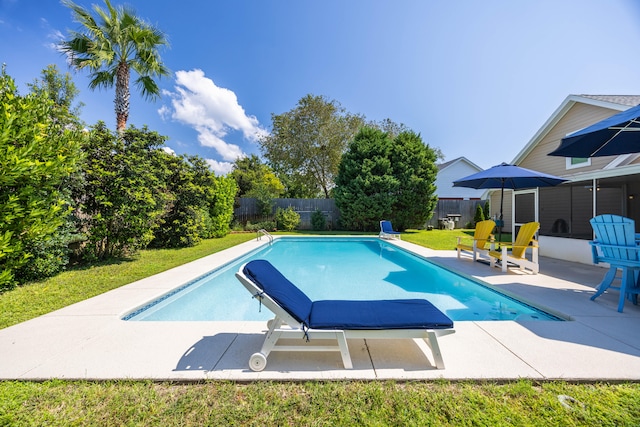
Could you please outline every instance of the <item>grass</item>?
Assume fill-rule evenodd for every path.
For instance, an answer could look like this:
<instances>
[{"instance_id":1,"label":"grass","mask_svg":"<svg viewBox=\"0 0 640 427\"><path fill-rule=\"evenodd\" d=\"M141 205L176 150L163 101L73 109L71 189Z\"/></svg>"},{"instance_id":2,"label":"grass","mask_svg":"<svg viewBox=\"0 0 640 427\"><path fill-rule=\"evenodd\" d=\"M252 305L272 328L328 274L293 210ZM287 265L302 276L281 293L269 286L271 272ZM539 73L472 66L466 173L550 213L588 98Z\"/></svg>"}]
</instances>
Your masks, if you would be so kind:
<instances>
[{"instance_id":1,"label":"grass","mask_svg":"<svg viewBox=\"0 0 640 427\"><path fill-rule=\"evenodd\" d=\"M146 381L108 381L102 382L49 380L41 382L0 381L0 425L229 425L382 425L567 426L636 426L640 417L640 384L575 384L559 381L538 383L524 380L504 383L427 381L400 383L391 381L285 382L260 382L245 384L215 381L191 384L161 383ZM231 234L221 239L208 240L196 247L176 250L148 250L131 259L83 268L72 269L48 280L30 284L0 295L0 329L12 325L237 244L256 237L251 234ZM404 240L436 249L454 249L457 235L470 236L474 230L410 230L402 234ZM559 394L576 398L565 408L558 399Z\"/></svg>"},{"instance_id":2,"label":"grass","mask_svg":"<svg viewBox=\"0 0 640 427\"><path fill-rule=\"evenodd\" d=\"M398 383L391 381L362 382L358 381L287 383L261 382L242 384L230 382L211 382L192 384L158 383L143 381L73 382L55 380L43 382L0 382L0 425L166 425L199 426L203 425L310 426L356 425L479 426L637 426L640 415L640 386L636 384L605 384L579 385L560 382L536 383L524 380L503 384L452 383L444 381ZM568 407L561 405L558 395L571 396Z\"/></svg>"}]
</instances>

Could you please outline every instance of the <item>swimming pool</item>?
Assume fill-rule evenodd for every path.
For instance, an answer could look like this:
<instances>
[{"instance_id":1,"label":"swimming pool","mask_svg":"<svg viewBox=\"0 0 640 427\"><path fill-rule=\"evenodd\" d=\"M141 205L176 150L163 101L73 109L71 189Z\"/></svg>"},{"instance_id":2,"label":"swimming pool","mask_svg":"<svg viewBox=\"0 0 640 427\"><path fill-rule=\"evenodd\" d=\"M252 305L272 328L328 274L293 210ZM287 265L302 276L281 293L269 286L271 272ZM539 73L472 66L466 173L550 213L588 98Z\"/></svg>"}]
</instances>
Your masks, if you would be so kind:
<instances>
[{"instance_id":1,"label":"swimming pool","mask_svg":"<svg viewBox=\"0 0 640 427\"><path fill-rule=\"evenodd\" d=\"M219 268L126 315L123 319L132 321L265 320L272 318L274 314L263 308L260 312L258 302L250 296L234 276L240 265L252 259L267 259L313 300L332 299L381 299L426 298L455 321L474 320L562 320L491 289L480 282L453 272L383 240L375 238L314 238L284 237L275 240L273 244L262 247Z\"/></svg>"}]
</instances>

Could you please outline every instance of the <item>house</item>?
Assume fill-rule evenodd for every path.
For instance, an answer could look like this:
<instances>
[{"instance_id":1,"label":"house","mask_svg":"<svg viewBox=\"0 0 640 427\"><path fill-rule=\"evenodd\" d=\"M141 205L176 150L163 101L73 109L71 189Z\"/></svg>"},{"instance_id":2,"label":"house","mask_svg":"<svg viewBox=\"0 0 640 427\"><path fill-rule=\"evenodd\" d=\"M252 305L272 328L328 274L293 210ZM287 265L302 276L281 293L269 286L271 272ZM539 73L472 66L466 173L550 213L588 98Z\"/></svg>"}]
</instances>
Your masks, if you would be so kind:
<instances>
[{"instance_id":1,"label":"house","mask_svg":"<svg viewBox=\"0 0 640 427\"><path fill-rule=\"evenodd\" d=\"M512 164L526 168L567 178L568 182L556 187L504 192L504 230L514 233L519 225L531 221L537 221L541 224L539 234L540 254L549 257L591 264L591 249L588 243L593 237L589 219L600 214L608 213L626 216L636 220L636 227L640 226L640 153L596 158L568 158L547 156L558 147L563 137L636 105L640 104L640 96L582 95L569 95L513 160ZM500 201L500 191L492 191L491 198L492 215L498 209Z\"/></svg>"},{"instance_id":2,"label":"house","mask_svg":"<svg viewBox=\"0 0 640 427\"><path fill-rule=\"evenodd\" d=\"M438 165L438 173L435 183L438 202L433 212L432 218L427 222L426 226L441 227L445 227L448 225L442 220L453 221L448 226L459 228L470 226L474 219L477 204L485 204L479 200L486 200L490 191L485 189L479 190L470 188L458 187L453 187L453 182L459 179L476 173L483 170L483 169L464 157L460 157Z\"/></svg>"},{"instance_id":3,"label":"house","mask_svg":"<svg viewBox=\"0 0 640 427\"><path fill-rule=\"evenodd\" d=\"M455 159L438 165L438 172L435 184L437 188L436 193L439 200L478 200L485 199L488 195L488 191L462 187L453 187L453 182L459 179L484 170L463 156Z\"/></svg>"}]
</instances>

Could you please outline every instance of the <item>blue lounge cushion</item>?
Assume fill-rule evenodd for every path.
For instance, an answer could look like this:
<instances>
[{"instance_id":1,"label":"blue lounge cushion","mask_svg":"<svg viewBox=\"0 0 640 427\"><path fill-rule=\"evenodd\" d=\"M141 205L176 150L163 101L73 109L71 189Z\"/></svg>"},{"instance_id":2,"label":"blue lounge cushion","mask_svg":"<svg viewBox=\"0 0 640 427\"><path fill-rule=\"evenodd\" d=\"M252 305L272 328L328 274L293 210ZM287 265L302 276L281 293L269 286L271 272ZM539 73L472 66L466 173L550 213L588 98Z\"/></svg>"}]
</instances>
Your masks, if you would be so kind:
<instances>
[{"instance_id":1,"label":"blue lounge cushion","mask_svg":"<svg viewBox=\"0 0 640 427\"><path fill-rule=\"evenodd\" d=\"M387 220L384 220L380 222L382 232L389 234L401 234L400 232L394 231L392 226L391 222Z\"/></svg>"},{"instance_id":2,"label":"blue lounge cushion","mask_svg":"<svg viewBox=\"0 0 640 427\"><path fill-rule=\"evenodd\" d=\"M298 321L311 328L316 329L378 330L385 329L445 329L453 327L453 321L427 300L421 299L377 300L362 301L358 300L322 300L313 302L299 289L266 260L253 260L246 264L242 272L255 283L278 304Z\"/></svg>"},{"instance_id":3,"label":"blue lounge cushion","mask_svg":"<svg viewBox=\"0 0 640 427\"><path fill-rule=\"evenodd\" d=\"M312 302L307 296L276 269L272 264L265 260L253 260L246 264L243 271L246 276L252 280L267 294L293 317L298 321L303 323L308 326L312 306Z\"/></svg>"},{"instance_id":4,"label":"blue lounge cushion","mask_svg":"<svg viewBox=\"0 0 640 427\"><path fill-rule=\"evenodd\" d=\"M314 301L312 307L309 327L316 329L378 330L387 329L447 329L453 327L453 321L431 303L423 299L401 299L399 300L328 300Z\"/></svg>"}]
</instances>

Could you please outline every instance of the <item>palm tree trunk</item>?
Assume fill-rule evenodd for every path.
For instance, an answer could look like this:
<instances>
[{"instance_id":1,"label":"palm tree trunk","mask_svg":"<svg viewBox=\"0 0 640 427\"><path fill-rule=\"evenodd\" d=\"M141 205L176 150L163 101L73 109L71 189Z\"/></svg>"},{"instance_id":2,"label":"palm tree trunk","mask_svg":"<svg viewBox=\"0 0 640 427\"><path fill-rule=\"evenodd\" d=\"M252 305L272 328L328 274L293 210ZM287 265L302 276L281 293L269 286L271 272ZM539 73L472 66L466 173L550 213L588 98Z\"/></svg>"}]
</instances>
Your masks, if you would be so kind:
<instances>
[{"instance_id":1,"label":"palm tree trunk","mask_svg":"<svg viewBox=\"0 0 640 427\"><path fill-rule=\"evenodd\" d=\"M116 91L115 102L116 124L116 129L118 133L122 133L125 129L127 124L130 105L130 99L129 82L130 74L128 64L124 61L119 64L116 77Z\"/></svg>"}]
</instances>

